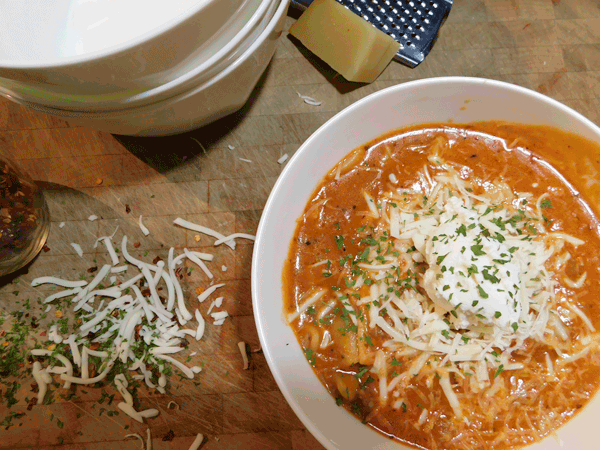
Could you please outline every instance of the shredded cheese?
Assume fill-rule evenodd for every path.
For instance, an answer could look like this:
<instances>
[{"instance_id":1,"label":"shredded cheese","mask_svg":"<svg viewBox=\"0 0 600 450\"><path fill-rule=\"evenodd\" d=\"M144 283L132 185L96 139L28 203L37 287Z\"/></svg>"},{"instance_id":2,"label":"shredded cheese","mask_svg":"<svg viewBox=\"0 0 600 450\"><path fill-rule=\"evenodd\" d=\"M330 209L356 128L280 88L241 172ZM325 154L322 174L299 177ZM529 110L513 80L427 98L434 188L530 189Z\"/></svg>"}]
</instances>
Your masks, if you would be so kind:
<instances>
[{"instance_id":1,"label":"shredded cheese","mask_svg":"<svg viewBox=\"0 0 600 450\"><path fill-rule=\"evenodd\" d=\"M319 106L323 103L311 97L303 95L298 92L297 93L298 97L304 101L307 104L314 106Z\"/></svg>"},{"instance_id":2,"label":"shredded cheese","mask_svg":"<svg viewBox=\"0 0 600 450\"><path fill-rule=\"evenodd\" d=\"M74 333L65 339L59 332L56 323L48 330L48 339L54 342L67 344L66 349L70 351L73 363L65 356L57 352L55 343L46 350L36 349L30 353L35 356L52 356L64 366L42 368L40 361L35 361L32 373L39 387L37 401L42 404L53 375L59 376L67 389L72 384L90 385L106 379L118 360L125 364L133 379L144 381L148 387L164 394L167 383L164 361L172 364L190 379L203 370L198 366L189 367L171 356L183 351L182 342L186 334L198 340L204 336L206 324L199 310L195 310L195 317L198 323L197 329L191 330L180 328L193 317L186 307L182 288L178 280L178 266L186 258L200 268L212 279L212 273L204 261L213 261L214 255L186 250L179 256L170 248L167 262L159 260L149 264L132 256L127 249L127 236L123 237L120 250L124 260L124 265L112 243L114 234L97 239L95 245L102 241L112 262L101 267L89 283L83 280L73 281L52 277L38 277L31 282L32 286L50 284L66 288L45 298L48 310L56 300L71 297L73 309L79 316ZM148 409L138 412L133 408L134 398L127 389L127 380L123 374L116 374L113 383L124 400L117 405L119 409L141 423L160 414L157 409ZM252 235L237 233L227 236L201 226L178 219L175 224L215 237L217 244L224 243L234 250L236 238L255 239ZM216 326L222 325L228 315L227 310L209 313ZM225 283L209 286L198 298L201 303ZM137 342L148 345L143 356L136 353ZM218 297L211 306L222 306L223 297ZM147 363L158 368L158 375L147 369ZM98 373L90 377L91 363L97 368ZM139 272L124 279L130 269ZM138 223L145 235L144 228L141 215ZM91 344L104 346L97 351ZM61 317L63 313L57 310L56 317ZM109 280L111 285L104 287Z\"/></svg>"},{"instance_id":3,"label":"shredded cheese","mask_svg":"<svg viewBox=\"0 0 600 450\"><path fill-rule=\"evenodd\" d=\"M253 241L257 238L253 235L252 235L245 233L235 233L228 236L221 238L214 242L214 245L217 246L223 243L229 242L232 241L237 238L241 238L251 240Z\"/></svg>"},{"instance_id":4,"label":"shredded cheese","mask_svg":"<svg viewBox=\"0 0 600 450\"><path fill-rule=\"evenodd\" d=\"M143 224L142 219L142 215L140 215L139 218L138 222L139 226L140 229L145 236L148 236L150 233L147 227Z\"/></svg>"},{"instance_id":5,"label":"shredded cheese","mask_svg":"<svg viewBox=\"0 0 600 450\"><path fill-rule=\"evenodd\" d=\"M189 450L198 450L204 439L204 435L202 434L197 434L196 438L194 440L189 448Z\"/></svg>"},{"instance_id":6,"label":"shredded cheese","mask_svg":"<svg viewBox=\"0 0 600 450\"><path fill-rule=\"evenodd\" d=\"M83 253L82 249L80 245L76 243L70 243L71 246L75 251L78 255L79 257L83 257Z\"/></svg>"},{"instance_id":7,"label":"shredded cheese","mask_svg":"<svg viewBox=\"0 0 600 450\"><path fill-rule=\"evenodd\" d=\"M246 343L242 341L241 341L239 342L238 343L238 347L240 351L243 361L243 369L246 370L249 368L249 364L248 357L246 349Z\"/></svg>"},{"instance_id":8,"label":"shredded cheese","mask_svg":"<svg viewBox=\"0 0 600 450\"><path fill-rule=\"evenodd\" d=\"M142 437L138 434L137 433L134 433L130 434L126 434L124 438L126 439L130 437L133 437L141 441L141 445L140 449L143 450L144 450L145 446L144 445L144 441Z\"/></svg>"},{"instance_id":9,"label":"shredded cheese","mask_svg":"<svg viewBox=\"0 0 600 450\"><path fill-rule=\"evenodd\" d=\"M207 298L219 288L225 286L225 284L224 283L221 283L211 286L205 290L198 296L198 300L200 303L204 302Z\"/></svg>"},{"instance_id":10,"label":"shredded cheese","mask_svg":"<svg viewBox=\"0 0 600 450\"><path fill-rule=\"evenodd\" d=\"M217 239L217 240L225 238L225 236L209 228L199 225L190 222L180 218L176 218L173 223L184 228L204 234L208 235ZM235 249L235 243L226 241L225 244L229 246L233 249Z\"/></svg>"}]
</instances>

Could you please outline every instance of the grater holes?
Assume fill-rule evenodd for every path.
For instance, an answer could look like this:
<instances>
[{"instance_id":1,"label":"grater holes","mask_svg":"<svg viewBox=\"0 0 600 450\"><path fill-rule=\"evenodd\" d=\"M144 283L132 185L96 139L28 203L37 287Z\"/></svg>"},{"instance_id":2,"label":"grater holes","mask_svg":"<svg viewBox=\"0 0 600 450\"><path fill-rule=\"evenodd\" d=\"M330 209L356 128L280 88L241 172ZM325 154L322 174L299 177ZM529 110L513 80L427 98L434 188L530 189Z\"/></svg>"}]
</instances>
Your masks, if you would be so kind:
<instances>
[{"instance_id":1,"label":"grater holes","mask_svg":"<svg viewBox=\"0 0 600 450\"><path fill-rule=\"evenodd\" d=\"M337 0L368 22L372 23L374 26L401 43L401 49L409 54L420 48L429 38L428 27L437 20L437 15L444 6L442 0Z\"/></svg>"}]
</instances>

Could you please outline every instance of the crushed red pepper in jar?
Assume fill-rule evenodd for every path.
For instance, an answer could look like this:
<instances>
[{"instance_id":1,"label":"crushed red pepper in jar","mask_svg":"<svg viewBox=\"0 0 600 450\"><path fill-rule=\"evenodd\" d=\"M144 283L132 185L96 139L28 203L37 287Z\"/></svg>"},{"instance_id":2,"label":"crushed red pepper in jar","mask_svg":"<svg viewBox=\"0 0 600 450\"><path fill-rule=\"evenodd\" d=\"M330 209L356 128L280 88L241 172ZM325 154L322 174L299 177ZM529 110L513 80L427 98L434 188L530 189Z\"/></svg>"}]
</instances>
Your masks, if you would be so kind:
<instances>
[{"instance_id":1,"label":"crushed red pepper in jar","mask_svg":"<svg viewBox=\"0 0 600 450\"><path fill-rule=\"evenodd\" d=\"M49 220L48 211L43 196L34 182L13 167L11 163L0 157L0 275L5 275L18 269L32 260L42 248L45 243L49 228Z\"/></svg>"}]
</instances>

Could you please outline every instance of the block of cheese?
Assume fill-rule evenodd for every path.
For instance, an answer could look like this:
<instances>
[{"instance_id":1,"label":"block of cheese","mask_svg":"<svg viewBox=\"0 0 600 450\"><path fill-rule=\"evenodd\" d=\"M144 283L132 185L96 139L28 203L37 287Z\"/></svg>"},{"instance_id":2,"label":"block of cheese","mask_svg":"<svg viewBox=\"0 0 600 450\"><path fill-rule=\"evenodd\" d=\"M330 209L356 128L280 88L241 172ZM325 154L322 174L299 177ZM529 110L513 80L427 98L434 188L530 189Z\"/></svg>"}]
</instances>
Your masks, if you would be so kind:
<instances>
[{"instance_id":1,"label":"block of cheese","mask_svg":"<svg viewBox=\"0 0 600 450\"><path fill-rule=\"evenodd\" d=\"M370 83L376 79L389 63L399 49L400 44L365 20L355 14L334 0L314 0L290 29L290 33L312 52L349 81Z\"/></svg>"}]
</instances>

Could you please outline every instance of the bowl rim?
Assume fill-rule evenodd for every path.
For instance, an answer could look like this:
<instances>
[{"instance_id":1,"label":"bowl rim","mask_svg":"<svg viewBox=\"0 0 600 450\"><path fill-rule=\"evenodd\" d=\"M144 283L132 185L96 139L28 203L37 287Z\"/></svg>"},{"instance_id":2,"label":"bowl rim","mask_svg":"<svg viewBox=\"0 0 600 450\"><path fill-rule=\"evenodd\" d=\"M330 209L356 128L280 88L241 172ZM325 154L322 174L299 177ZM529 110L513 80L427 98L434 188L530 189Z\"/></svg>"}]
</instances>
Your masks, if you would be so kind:
<instances>
[{"instance_id":1,"label":"bowl rim","mask_svg":"<svg viewBox=\"0 0 600 450\"><path fill-rule=\"evenodd\" d=\"M570 107L548 96L527 88L507 82L477 77L447 76L414 80L388 87L372 93L349 105L329 119L308 137L289 160L276 181L266 202L258 225L252 260L251 273L251 292L255 322L261 346L270 370L283 396L296 415L304 425L319 442L329 450L333 450L337 448L331 440L326 437L317 425L304 411L294 398L290 390L283 379L273 354L273 350L266 338L266 330L268 326L262 314L259 306L262 301L259 295L262 286L259 281L260 267L259 255L268 238L265 233L267 218L275 213L273 205L278 194L284 184L288 183L288 179L293 172L295 163L302 158L303 154L324 131L366 104L377 101L395 91L399 91L431 85L451 83L470 83L479 85L490 84L497 88L504 89L528 96L556 108L577 120L596 134L600 144L600 127L582 114ZM545 441L550 435L530 445L535 446ZM569 420L553 431L561 429L573 420ZM590 401L600 396L600 391L591 396ZM286 253L289 243L285 243Z\"/></svg>"},{"instance_id":2,"label":"bowl rim","mask_svg":"<svg viewBox=\"0 0 600 450\"><path fill-rule=\"evenodd\" d=\"M208 88L228 76L253 55L274 30L281 16L285 14L291 0L269 0L276 4L271 16L266 23L265 27L244 51L232 63L209 79L202 82L198 85L194 85L188 89L169 97L127 108L108 110L75 110L55 108L18 99L16 103L35 109L44 113L66 118L76 118L109 120L133 114L140 115L157 109L166 108L173 104L191 97Z\"/></svg>"},{"instance_id":3,"label":"bowl rim","mask_svg":"<svg viewBox=\"0 0 600 450\"><path fill-rule=\"evenodd\" d=\"M50 114L55 110L77 116L105 115L110 116L116 113L124 113L140 110L156 104L162 104L186 94L191 91L197 91L200 86L209 84L223 72L227 72L241 60L262 36L269 26L281 3L286 3L290 0L261 0L257 8L232 39L211 56L190 70L163 84L147 89L134 90L130 95L119 96L115 99L111 98L114 94L109 94L96 96L83 94L73 99L71 106L59 105L51 105L47 103L38 103L31 99L25 99L16 94L8 94L14 99L24 105L38 109ZM49 96L43 92L39 92L40 97ZM60 97L60 93L53 93L52 97ZM92 97L99 97L95 101Z\"/></svg>"},{"instance_id":4,"label":"bowl rim","mask_svg":"<svg viewBox=\"0 0 600 450\"><path fill-rule=\"evenodd\" d=\"M94 51L81 55L69 56L62 58L54 58L47 61L0 59L0 69L7 70L54 70L74 68L80 65L98 62L106 58L116 58L151 40L160 39L183 23L191 19L198 14L211 3L219 0L196 0L196 4L190 7L175 17L150 30L135 37L103 49ZM272 0L262 0L261 4L270 2Z\"/></svg>"}]
</instances>

